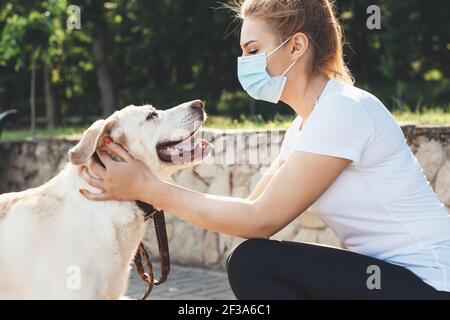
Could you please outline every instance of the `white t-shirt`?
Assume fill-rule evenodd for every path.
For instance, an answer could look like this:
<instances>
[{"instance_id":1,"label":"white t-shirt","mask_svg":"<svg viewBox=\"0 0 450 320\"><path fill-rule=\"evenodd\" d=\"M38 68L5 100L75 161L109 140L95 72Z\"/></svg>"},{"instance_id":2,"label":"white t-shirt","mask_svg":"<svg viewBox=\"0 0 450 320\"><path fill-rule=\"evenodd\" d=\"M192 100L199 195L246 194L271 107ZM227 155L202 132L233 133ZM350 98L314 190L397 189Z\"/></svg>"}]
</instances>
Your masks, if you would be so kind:
<instances>
[{"instance_id":1,"label":"white t-shirt","mask_svg":"<svg viewBox=\"0 0 450 320\"><path fill-rule=\"evenodd\" d=\"M308 209L318 214L328 226L334 230L346 247L350 250L408 268L424 281L439 290L450 291L450 218L426 178L420 165L408 145L401 129L391 114L377 98L368 92L336 79L331 79L327 84L317 104L299 131L302 118L298 115L287 131L281 147L279 158L285 161L294 150L298 150L349 159L353 162L344 170L320 198Z\"/></svg>"}]
</instances>

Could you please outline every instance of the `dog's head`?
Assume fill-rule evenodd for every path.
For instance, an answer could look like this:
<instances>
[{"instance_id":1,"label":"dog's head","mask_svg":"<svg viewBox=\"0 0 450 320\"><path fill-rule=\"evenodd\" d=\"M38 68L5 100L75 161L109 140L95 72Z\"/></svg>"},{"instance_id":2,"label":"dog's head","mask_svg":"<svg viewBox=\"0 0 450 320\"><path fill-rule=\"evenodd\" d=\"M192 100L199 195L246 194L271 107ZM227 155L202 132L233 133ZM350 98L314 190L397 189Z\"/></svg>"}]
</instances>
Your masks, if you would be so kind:
<instances>
[{"instance_id":1,"label":"dog's head","mask_svg":"<svg viewBox=\"0 0 450 320\"><path fill-rule=\"evenodd\" d=\"M78 144L69 151L69 159L72 164L77 165L85 164L94 154L96 150L104 148L104 142L102 136L107 135L122 146L135 158L145 163L154 175L164 179L177 170L193 165L204 159L213 147L207 140L199 139L194 141L193 137L206 120L207 116L203 109L203 103L197 100L188 102L167 110L158 110L150 105L136 107L132 105L116 112L105 120L99 120L86 130Z\"/></svg>"}]
</instances>

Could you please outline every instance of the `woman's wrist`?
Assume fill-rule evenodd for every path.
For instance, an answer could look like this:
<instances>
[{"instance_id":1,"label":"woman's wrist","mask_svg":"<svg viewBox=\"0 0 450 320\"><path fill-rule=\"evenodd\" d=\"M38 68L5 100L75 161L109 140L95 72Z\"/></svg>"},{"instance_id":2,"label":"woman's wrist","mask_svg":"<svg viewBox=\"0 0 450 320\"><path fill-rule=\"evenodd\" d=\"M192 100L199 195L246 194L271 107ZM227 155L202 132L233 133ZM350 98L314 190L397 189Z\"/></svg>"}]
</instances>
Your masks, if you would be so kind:
<instances>
[{"instance_id":1,"label":"woman's wrist","mask_svg":"<svg viewBox=\"0 0 450 320\"><path fill-rule=\"evenodd\" d=\"M161 210L161 204L163 203L162 198L166 185L163 181L153 178L155 179L146 179L144 183L140 189L139 200L143 202L148 203Z\"/></svg>"}]
</instances>

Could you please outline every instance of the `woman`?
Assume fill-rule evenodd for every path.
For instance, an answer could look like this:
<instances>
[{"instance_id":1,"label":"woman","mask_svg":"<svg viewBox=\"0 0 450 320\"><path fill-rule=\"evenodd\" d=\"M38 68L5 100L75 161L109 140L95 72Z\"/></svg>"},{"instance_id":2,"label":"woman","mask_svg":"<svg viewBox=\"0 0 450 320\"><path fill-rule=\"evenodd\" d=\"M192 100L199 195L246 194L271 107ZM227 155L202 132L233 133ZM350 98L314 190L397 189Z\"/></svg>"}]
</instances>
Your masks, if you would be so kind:
<instances>
[{"instance_id":1,"label":"woman","mask_svg":"<svg viewBox=\"0 0 450 320\"><path fill-rule=\"evenodd\" d=\"M424 176L420 166L405 141L403 133L389 112L376 97L353 86L352 79L343 61L341 30L328 0L245 0L236 8L242 20L241 41L243 56L238 58L238 75L243 88L254 98L275 103L281 100L290 106L298 115L287 131L280 154L248 198L244 199L199 193L158 180L150 174L144 165L133 159L115 143L109 143L109 149L125 160L121 163L113 163L101 153L106 170L91 161L83 175L91 185L105 191L101 196L82 191L91 200L139 200L150 203L189 223L217 232L249 239L235 248L228 258L227 267L230 285L238 299L313 299L432 298L449 297L450 283L450 219ZM336 233L349 250L302 243L269 240L271 236L280 230L311 206ZM94 173L102 179L91 179L89 172Z\"/></svg>"}]
</instances>

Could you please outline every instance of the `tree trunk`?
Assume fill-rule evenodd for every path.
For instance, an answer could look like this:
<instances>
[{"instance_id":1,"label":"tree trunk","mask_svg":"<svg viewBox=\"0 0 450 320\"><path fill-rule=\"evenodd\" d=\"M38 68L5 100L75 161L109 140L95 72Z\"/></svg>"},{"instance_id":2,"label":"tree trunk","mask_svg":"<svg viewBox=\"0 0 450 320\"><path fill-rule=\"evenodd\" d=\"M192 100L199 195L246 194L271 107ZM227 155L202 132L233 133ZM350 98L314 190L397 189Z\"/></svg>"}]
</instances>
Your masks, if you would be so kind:
<instances>
[{"instance_id":1,"label":"tree trunk","mask_svg":"<svg viewBox=\"0 0 450 320\"><path fill-rule=\"evenodd\" d=\"M36 136L36 117L35 98L35 94L36 72L36 58L33 57L31 64L31 76L30 97L30 123L32 139L35 140Z\"/></svg>"},{"instance_id":2,"label":"tree trunk","mask_svg":"<svg viewBox=\"0 0 450 320\"><path fill-rule=\"evenodd\" d=\"M109 116L114 112L116 108L116 104L113 86L113 83L105 52L106 34L106 27L103 23L99 23L96 27L93 32L93 56L96 70L98 86L99 86L104 116Z\"/></svg>"},{"instance_id":3,"label":"tree trunk","mask_svg":"<svg viewBox=\"0 0 450 320\"><path fill-rule=\"evenodd\" d=\"M55 129L59 124L59 117L57 105L53 88L52 89L51 78L50 67L48 63L44 62L43 70L44 86L46 112L47 128L50 129Z\"/></svg>"}]
</instances>

